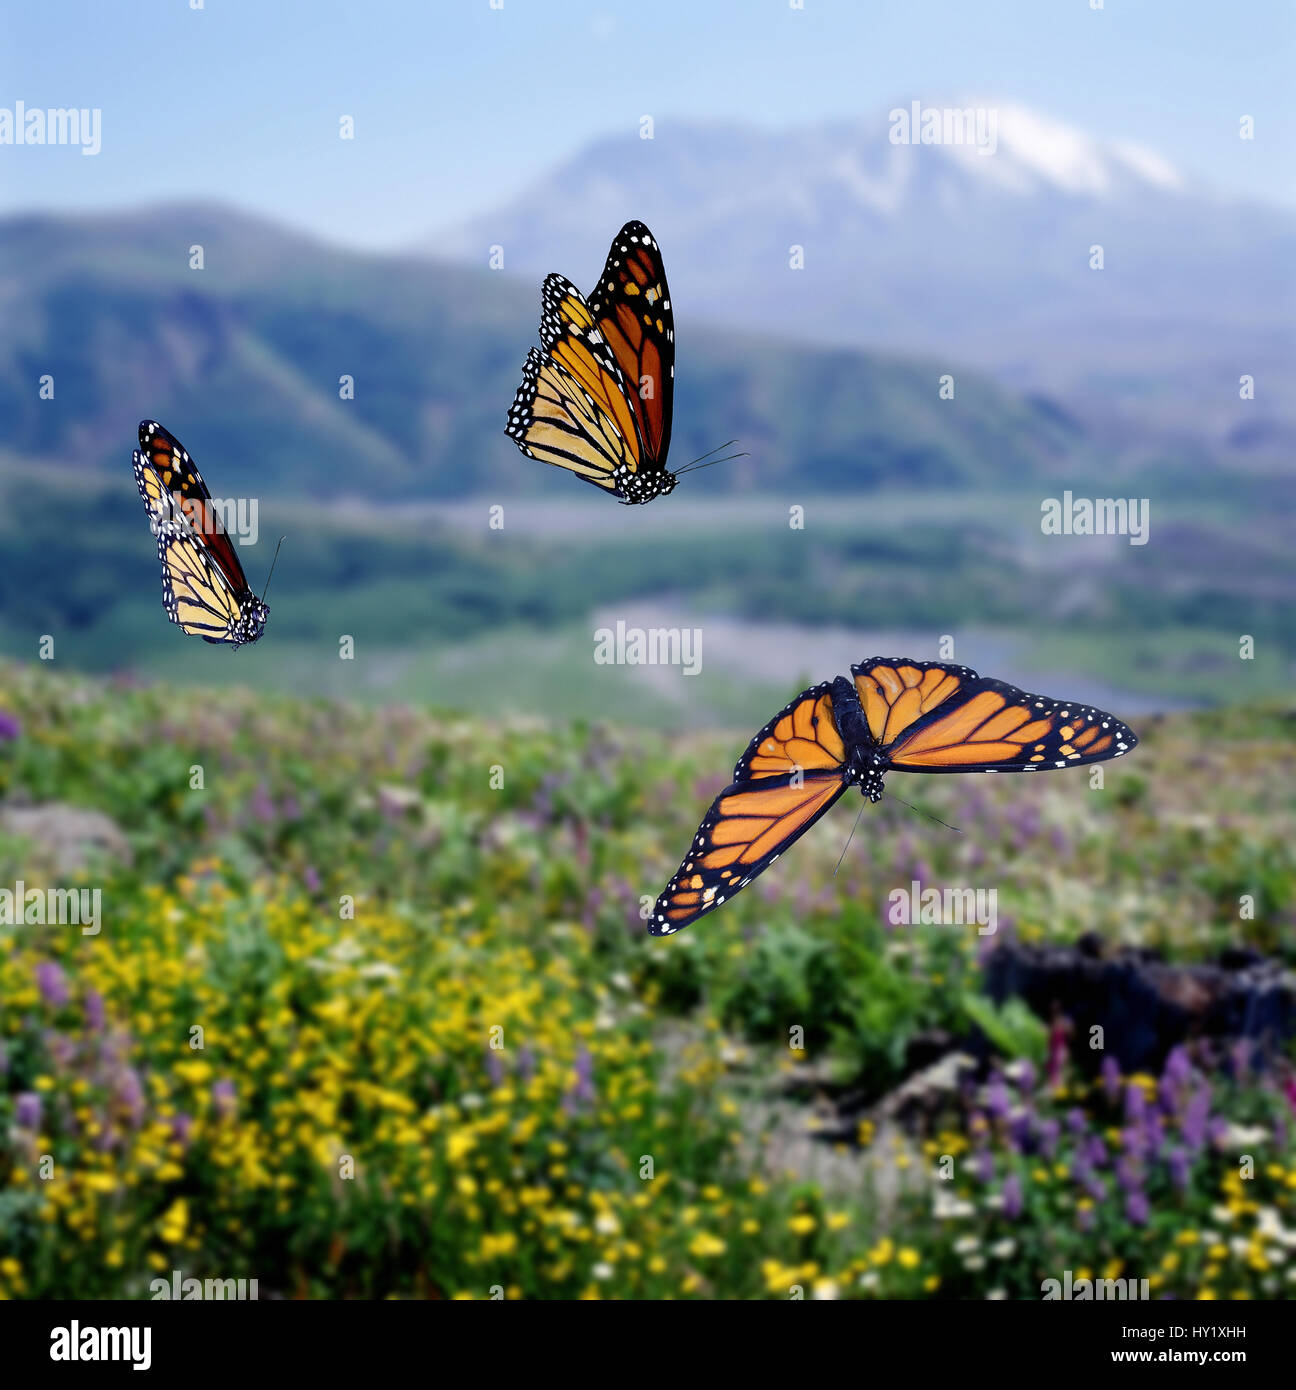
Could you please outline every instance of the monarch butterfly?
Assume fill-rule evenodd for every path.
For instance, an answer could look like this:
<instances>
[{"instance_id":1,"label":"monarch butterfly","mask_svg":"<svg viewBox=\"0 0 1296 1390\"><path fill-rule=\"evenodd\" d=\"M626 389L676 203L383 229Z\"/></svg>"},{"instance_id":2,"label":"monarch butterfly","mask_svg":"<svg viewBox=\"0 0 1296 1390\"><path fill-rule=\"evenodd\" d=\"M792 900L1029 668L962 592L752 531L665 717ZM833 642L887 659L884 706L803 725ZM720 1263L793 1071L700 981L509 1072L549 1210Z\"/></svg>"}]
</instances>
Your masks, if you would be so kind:
<instances>
[{"instance_id":1,"label":"monarch butterfly","mask_svg":"<svg viewBox=\"0 0 1296 1390\"><path fill-rule=\"evenodd\" d=\"M675 933L725 902L764 871L854 784L873 803L882 797L884 775L891 770L924 773L1032 771L1083 765L1122 756L1138 744L1132 730L1108 713L1091 707L1031 694L958 665L876 657L851 667L852 681L840 676L805 690L756 734L735 767L732 782L712 803L683 862L654 906L647 930L656 937Z\"/></svg>"},{"instance_id":2,"label":"monarch butterfly","mask_svg":"<svg viewBox=\"0 0 1296 1390\"><path fill-rule=\"evenodd\" d=\"M268 614L268 606L251 592L237 553L212 504L210 493L191 457L175 437L156 421L144 420L139 425L139 448L132 457L135 479L147 510L162 566L163 605L169 618L186 632L214 644L226 643L235 647L261 639Z\"/></svg>"},{"instance_id":3,"label":"monarch butterfly","mask_svg":"<svg viewBox=\"0 0 1296 1390\"><path fill-rule=\"evenodd\" d=\"M642 504L673 491L678 476L664 468L671 435L674 364L674 321L660 248L644 223L630 220L613 241L602 274L588 301L566 277L551 273L543 283L540 334L544 351L529 350L505 430L527 457L564 468L627 504Z\"/></svg>"}]
</instances>

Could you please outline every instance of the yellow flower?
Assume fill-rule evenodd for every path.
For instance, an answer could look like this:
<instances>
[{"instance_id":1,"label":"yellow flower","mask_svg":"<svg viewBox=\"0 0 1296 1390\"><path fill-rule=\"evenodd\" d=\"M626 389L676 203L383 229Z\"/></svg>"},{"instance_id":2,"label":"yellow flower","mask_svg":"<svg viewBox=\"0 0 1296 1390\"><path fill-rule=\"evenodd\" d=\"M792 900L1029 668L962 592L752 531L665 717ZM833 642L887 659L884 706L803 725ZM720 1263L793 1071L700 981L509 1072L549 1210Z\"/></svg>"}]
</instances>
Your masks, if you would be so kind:
<instances>
[{"instance_id":1,"label":"yellow flower","mask_svg":"<svg viewBox=\"0 0 1296 1390\"><path fill-rule=\"evenodd\" d=\"M804 1213L791 1217L788 1222L788 1228L794 1235L807 1235L814 1231L817 1224L815 1218L809 1214Z\"/></svg>"},{"instance_id":2,"label":"yellow flower","mask_svg":"<svg viewBox=\"0 0 1296 1390\"><path fill-rule=\"evenodd\" d=\"M724 1254L726 1249L725 1243L716 1237L704 1232L699 1232L689 1244L689 1251L696 1258L705 1258L718 1256Z\"/></svg>"},{"instance_id":3,"label":"yellow flower","mask_svg":"<svg viewBox=\"0 0 1296 1390\"><path fill-rule=\"evenodd\" d=\"M909 1247L905 1247L900 1249L897 1256L898 1261L903 1268L908 1269L916 1268L920 1262L920 1257L917 1251Z\"/></svg>"}]
</instances>

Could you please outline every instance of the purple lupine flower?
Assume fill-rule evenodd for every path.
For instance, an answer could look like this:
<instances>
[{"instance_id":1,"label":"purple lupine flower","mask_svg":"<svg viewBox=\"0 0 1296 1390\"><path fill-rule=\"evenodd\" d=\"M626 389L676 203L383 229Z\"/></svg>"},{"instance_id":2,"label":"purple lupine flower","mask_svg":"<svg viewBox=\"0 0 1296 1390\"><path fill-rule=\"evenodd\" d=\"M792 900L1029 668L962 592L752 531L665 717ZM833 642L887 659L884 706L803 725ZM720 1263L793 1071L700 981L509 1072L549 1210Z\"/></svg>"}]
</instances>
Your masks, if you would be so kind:
<instances>
[{"instance_id":1,"label":"purple lupine flower","mask_svg":"<svg viewBox=\"0 0 1296 1390\"><path fill-rule=\"evenodd\" d=\"M1184 1109L1180 1124L1180 1137L1191 1152L1198 1152L1206 1142L1208 1124L1210 1117L1210 1093L1206 1086L1202 1086L1192 1094Z\"/></svg>"},{"instance_id":2,"label":"purple lupine flower","mask_svg":"<svg viewBox=\"0 0 1296 1390\"><path fill-rule=\"evenodd\" d=\"M1014 1173L1006 1177L1002 1189L1004 1214L1011 1219L1016 1219L1021 1213L1023 1205L1023 1194L1021 1181L1018 1175Z\"/></svg>"},{"instance_id":3,"label":"purple lupine flower","mask_svg":"<svg viewBox=\"0 0 1296 1390\"><path fill-rule=\"evenodd\" d=\"M34 1132L40 1128L43 1110L41 1097L35 1092L19 1092L16 1098L15 1107L15 1116L17 1124L20 1128Z\"/></svg>"},{"instance_id":4,"label":"purple lupine flower","mask_svg":"<svg viewBox=\"0 0 1296 1390\"><path fill-rule=\"evenodd\" d=\"M530 1049L524 1044L519 1048L517 1066L519 1077L524 1081L529 1080L534 1074L535 1069L533 1055Z\"/></svg>"},{"instance_id":5,"label":"purple lupine flower","mask_svg":"<svg viewBox=\"0 0 1296 1390\"><path fill-rule=\"evenodd\" d=\"M1119 1186L1128 1191L1138 1188L1141 1184L1141 1168L1137 1161L1129 1157L1123 1156L1115 1163L1114 1170Z\"/></svg>"},{"instance_id":6,"label":"purple lupine flower","mask_svg":"<svg viewBox=\"0 0 1296 1390\"><path fill-rule=\"evenodd\" d=\"M1147 1223L1149 1215L1149 1204L1146 1194L1139 1189L1128 1194L1125 1205L1125 1216L1132 1224L1141 1226Z\"/></svg>"},{"instance_id":7,"label":"purple lupine flower","mask_svg":"<svg viewBox=\"0 0 1296 1390\"><path fill-rule=\"evenodd\" d=\"M1119 1065L1114 1057L1109 1055L1104 1058L1101 1067L1101 1078L1108 1103L1114 1104L1119 1096L1121 1083L1121 1075Z\"/></svg>"},{"instance_id":8,"label":"purple lupine flower","mask_svg":"<svg viewBox=\"0 0 1296 1390\"><path fill-rule=\"evenodd\" d=\"M9 742L17 739L21 732L21 723L17 717L9 711L0 710L0 742Z\"/></svg>"},{"instance_id":9,"label":"purple lupine flower","mask_svg":"<svg viewBox=\"0 0 1296 1390\"><path fill-rule=\"evenodd\" d=\"M1122 1132L1122 1146L1126 1153L1136 1157L1141 1157L1144 1152L1146 1142L1144 1128L1138 1125L1132 1125L1125 1128Z\"/></svg>"},{"instance_id":10,"label":"purple lupine flower","mask_svg":"<svg viewBox=\"0 0 1296 1390\"><path fill-rule=\"evenodd\" d=\"M1017 1068L1017 1080L1020 1091L1024 1094L1033 1091L1037 1077L1034 1065L1027 1059L1022 1058L1019 1062Z\"/></svg>"},{"instance_id":11,"label":"purple lupine flower","mask_svg":"<svg viewBox=\"0 0 1296 1390\"><path fill-rule=\"evenodd\" d=\"M142 1119L146 1109L146 1100L142 1084L135 1068L126 1067L118 1078L115 1090L116 1098L134 1125L138 1125Z\"/></svg>"},{"instance_id":12,"label":"purple lupine flower","mask_svg":"<svg viewBox=\"0 0 1296 1390\"><path fill-rule=\"evenodd\" d=\"M1022 1107L1014 1112L1009 1122L1009 1143L1017 1153L1027 1152L1032 1135L1033 1115L1028 1107Z\"/></svg>"},{"instance_id":13,"label":"purple lupine flower","mask_svg":"<svg viewBox=\"0 0 1296 1390\"><path fill-rule=\"evenodd\" d=\"M212 1087L211 1094L214 1107L219 1118L223 1119L231 1117L235 1112L237 1104L237 1095L235 1086L233 1081L229 1079L222 1079L215 1082Z\"/></svg>"},{"instance_id":14,"label":"purple lupine flower","mask_svg":"<svg viewBox=\"0 0 1296 1390\"><path fill-rule=\"evenodd\" d=\"M486 1062L487 1070L492 1086L497 1087L501 1084L504 1076L504 1070L502 1062L496 1049L488 1049Z\"/></svg>"},{"instance_id":15,"label":"purple lupine flower","mask_svg":"<svg viewBox=\"0 0 1296 1390\"><path fill-rule=\"evenodd\" d=\"M1072 1134L1077 1137L1084 1133L1088 1126L1088 1118L1085 1112L1079 1107L1074 1107L1068 1110L1066 1117L1067 1127Z\"/></svg>"},{"instance_id":16,"label":"purple lupine flower","mask_svg":"<svg viewBox=\"0 0 1296 1390\"><path fill-rule=\"evenodd\" d=\"M996 1072L986 1089L985 1107L993 1119L1001 1120L1008 1115L1010 1107L1010 1099L1002 1077Z\"/></svg>"},{"instance_id":17,"label":"purple lupine flower","mask_svg":"<svg viewBox=\"0 0 1296 1390\"><path fill-rule=\"evenodd\" d=\"M591 1103L595 1098L595 1090L593 1082L593 1057L586 1047L582 1047L576 1057L575 1068L577 1073L576 1098L580 1103Z\"/></svg>"},{"instance_id":18,"label":"purple lupine flower","mask_svg":"<svg viewBox=\"0 0 1296 1390\"><path fill-rule=\"evenodd\" d=\"M69 1001L69 991L67 977L59 964L54 961L41 961L36 968L36 983L41 996L46 1003L54 1007L61 1007Z\"/></svg>"},{"instance_id":19,"label":"purple lupine flower","mask_svg":"<svg viewBox=\"0 0 1296 1390\"><path fill-rule=\"evenodd\" d=\"M1108 1153L1106 1144L1100 1135L1092 1135L1086 1143L1083 1151L1087 1162L1096 1167L1105 1166L1108 1160Z\"/></svg>"},{"instance_id":20,"label":"purple lupine flower","mask_svg":"<svg viewBox=\"0 0 1296 1390\"><path fill-rule=\"evenodd\" d=\"M187 1146L189 1141L193 1125L193 1118L185 1112L178 1112L170 1119L170 1125L173 1137L183 1146Z\"/></svg>"},{"instance_id":21,"label":"purple lupine flower","mask_svg":"<svg viewBox=\"0 0 1296 1390\"><path fill-rule=\"evenodd\" d=\"M1243 1080L1250 1069L1253 1050L1251 1039L1241 1038L1235 1042L1230 1051L1234 1074L1238 1080Z\"/></svg>"},{"instance_id":22,"label":"purple lupine flower","mask_svg":"<svg viewBox=\"0 0 1296 1390\"><path fill-rule=\"evenodd\" d=\"M1176 1147L1171 1149L1167 1157L1167 1161L1172 1183L1178 1191L1183 1192L1187 1190L1189 1184L1190 1170L1190 1158L1188 1153L1183 1147Z\"/></svg>"},{"instance_id":23,"label":"purple lupine flower","mask_svg":"<svg viewBox=\"0 0 1296 1390\"><path fill-rule=\"evenodd\" d=\"M72 1065L78 1050L75 1041L69 1036L56 1030L45 1030L42 1034L42 1045L58 1070L68 1069Z\"/></svg>"},{"instance_id":24,"label":"purple lupine flower","mask_svg":"<svg viewBox=\"0 0 1296 1390\"><path fill-rule=\"evenodd\" d=\"M256 789L251 799L249 809L253 818L267 825L275 820L275 807L264 783L260 783Z\"/></svg>"},{"instance_id":25,"label":"purple lupine flower","mask_svg":"<svg viewBox=\"0 0 1296 1390\"><path fill-rule=\"evenodd\" d=\"M1092 1227L1094 1219L1094 1210L1091 1206L1077 1210L1076 1217L1079 1229L1084 1233L1088 1233Z\"/></svg>"},{"instance_id":26,"label":"purple lupine flower","mask_svg":"<svg viewBox=\"0 0 1296 1390\"><path fill-rule=\"evenodd\" d=\"M1145 1122L1143 1133L1143 1150L1148 1156L1156 1157L1160 1155L1165 1139L1165 1124L1162 1116L1157 1113L1150 1113Z\"/></svg>"},{"instance_id":27,"label":"purple lupine flower","mask_svg":"<svg viewBox=\"0 0 1296 1390\"><path fill-rule=\"evenodd\" d=\"M1135 1124L1141 1122L1146 1111L1146 1099L1141 1086L1135 1083L1130 1083L1125 1088L1125 1117L1128 1123Z\"/></svg>"},{"instance_id":28,"label":"purple lupine flower","mask_svg":"<svg viewBox=\"0 0 1296 1390\"><path fill-rule=\"evenodd\" d=\"M319 874L313 865L308 864L303 871L303 881L308 893L313 894L318 893L322 885L322 881Z\"/></svg>"},{"instance_id":29,"label":"purple lupine flower","mask_svg":"<svg viewBox=\"0 0 1296 1390\"><path fill-rule=\"evenodd\" d=\"M1097 1204L1105 1203L1108 1193L1107 1185L1095 1173L1085 1182L1085 1190L1090 1199Z\"/></svg>"},{"instance_id":30,"label":"purple lupine flower","mask_svg":"<svg viewBox=\"0 0 1296 1390\"><path fill-rule=\"evenodd\" d=\"M1191 1079L1192 1067L1187 1049L1181 1044L1171 1049L1167 1057L1163 1073L1163 1078L1172 1082L1177 1086L1185 1084Z\"/></svg>"},{"instance_id":31,"label":"purple lupine flower","mask_svg":"<svg viewBox=\"0 0 1296 1390\"><path fill-rule=\"evenodd\" d=\"M976 1156L976 1173L981 1182L988 1185L994 1178L994 1160L992 1152L987 1148L980 1151Z\"/></svg>"},{"instance_id":32,"label":"purple lupine flower","mask_svg":"<svg viewBox=\"0 0 1296 1390\"><path fill-rule=\"evenodd\" d=\"M1055 1119L1048 1119L1041 1123L1038 1129L1039 1143L1041 1153L1050 1160L1054 1159L1061 1130L1061 1124Z\"/></svg>"},{"instance_id":33,"label":"purple lupine flower","mask_svg":"<svg viewBox=\"0 0 1296 1390\"><path fill-rule=\"evenodd\" d=\"M86 991L83 1001L83 1007L87 1029L94 1032L99 1032L105 1025L105 1006L103 996L97 991L91 989Z\"/></svg>"}]
</instances>

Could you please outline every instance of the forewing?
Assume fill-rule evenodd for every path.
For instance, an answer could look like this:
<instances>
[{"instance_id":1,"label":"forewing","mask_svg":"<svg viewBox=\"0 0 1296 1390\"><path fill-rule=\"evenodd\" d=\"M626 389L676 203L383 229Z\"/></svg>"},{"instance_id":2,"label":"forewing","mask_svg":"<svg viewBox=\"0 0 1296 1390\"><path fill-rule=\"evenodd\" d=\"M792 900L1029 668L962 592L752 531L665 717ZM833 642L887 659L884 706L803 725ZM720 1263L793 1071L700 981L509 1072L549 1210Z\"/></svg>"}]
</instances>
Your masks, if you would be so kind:
<instances>
[{"instance_id":1,"label":"forewing","mask_svg":"<svg viewBox=\"0 0 1296 1390\"><path fill-rule=\"evenodd\" d=\"M970 669L945 663L921 663L876 658L852 669L869 724L890 767L913 772L1031 771L1087 764L1121 756L1138 744L1132 731L1108 712L1076 702L1028 693L1004 682L978 676Z\"/></svg>"},{"instance_id":2,"label":"forewing","mask_svg":"<svg viewBox=\"0 0 1296 1390\"><path fill-rule=\"evenodd\" d=\"M152 519L176 519L178 511L201 538L234 592L241 593L247 589L246 577L232 542L212 504L210 493L194 461L177 439L156 421L144 420L139 425L139 447L144 459L152 468L170 507L162 510L146 489L153 486L146 473L142 482L140 467L136 466L136 480Z\"/></svg>"},{"instance_id":3,"label":"forewing","mask_svg":"<svg viewBox=\"0 0 1296 1390\"><path fill-rule=\"evenodd\" d=\"M846 788L841 773L808 775L804 779L768 778L757 781L735 782L717 797L700 826L690 850L656 903L647 929L654 937L675 933L728 900L760 874L830 809Z\"/></svg>"},{"instance_id":4,"label":"forewing","mask_svg":"<svg viewBox=\"0 0 1296 1390\"><path fill-rule=\"evenodd\" d=\"M648 228L640 221L627 222L613 242L600 279L589 299L589 309L597 328L628 383L647 462L663 467L669 448L673 408L674 342L673 312L660 248Z\"/></svg>"},{"instance_id":5,"label":"forewing","mask_svg":"<svg viewBox=\"0 0 1296 1390\"><path fill-rule=\"evenodd\" d=\"M671 935L730 898L759 875L827 811L845 789L844 766L846 752L833 718L830 685L825 683L802 692L757 733L735 767L733 784L717 797L702 822L688 854L655 905L648 931L653 935Z\"/></svg>"}]
</instances>

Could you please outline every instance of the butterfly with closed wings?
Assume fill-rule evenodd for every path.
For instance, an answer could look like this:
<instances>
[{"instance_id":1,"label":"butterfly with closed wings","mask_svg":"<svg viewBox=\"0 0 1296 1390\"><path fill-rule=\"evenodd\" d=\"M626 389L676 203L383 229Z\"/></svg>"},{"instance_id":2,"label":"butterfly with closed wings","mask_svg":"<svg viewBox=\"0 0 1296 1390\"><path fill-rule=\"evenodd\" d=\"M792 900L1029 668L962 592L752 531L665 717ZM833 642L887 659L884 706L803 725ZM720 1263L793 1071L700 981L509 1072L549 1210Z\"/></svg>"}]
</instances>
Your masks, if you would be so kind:
<instances>
[{"instance_id":1,"label":"butterfly with closed wings","mask_svg":"<svg viewBox=\"0 0 1296 1390\"><path fill-rule=\"evenodd\" d=\"M643 504L672 491L688 466L673 473L664 466L671 439L674 375L674 319L660 248L644 223L630 220L615 237L598 283L587 300L565 276L550 274L542 285L541 351L529 350L505 430L525 456L565 469L627 504ZM690 465L708 467L709 454Z\"/></svg>"},{"instance_id":2,"label":"butterfly with closed wings","mask_svg":"<svg viewBox=\"0 0 1296 1390\"><path fill-rule=\"evenodd\" d=\"M871 802L882 798L884 775L891 770L920 773L1028 772L1078 766L1123 756L1138 744L1132 730L1104 710L1033 694L953 664L875 657L851 668L852 680L839 677L804 690L754 737L734 769L733 782L712 803L685 858L655 905L647 929L654 936L671 935L718 907L751 882L818 821L850 786L857 786Z\"/></svg>"},{"instance_id":3,"label":"butterfly with closed wings","mask_svg":"<svg viewBox=\"0 0 1296 1390\"><path fill-rule=\"evenodd\" d=\"M134 476L149 517L162 567L163 603L168 617L188 634L201 636L206 642L237 647L261 639L268 614L268 605L250 590L241 563L195 463L177 439L156 421L146 420L139 425L139 449L133 452Z\"/></svg>"}]
</instances>

